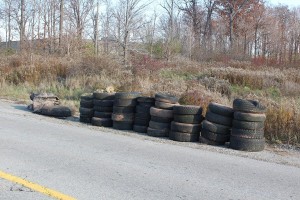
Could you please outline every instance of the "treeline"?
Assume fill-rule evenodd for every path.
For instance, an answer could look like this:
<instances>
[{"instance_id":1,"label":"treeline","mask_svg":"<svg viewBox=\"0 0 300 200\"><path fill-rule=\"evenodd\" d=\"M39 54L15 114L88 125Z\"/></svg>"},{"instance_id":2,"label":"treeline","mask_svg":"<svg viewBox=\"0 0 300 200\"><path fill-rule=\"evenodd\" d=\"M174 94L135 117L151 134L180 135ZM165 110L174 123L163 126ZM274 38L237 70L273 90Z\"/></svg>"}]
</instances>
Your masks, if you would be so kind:
<instances>
[{"instance_id":1,"label":"treeline","mask_svg":"<svg viewBox=\"0 0 300 200\"><path fill-rule=\"evenodd\" d=\"M300 24L300 8L290 8L284 5L270 6L262 0L162 0L160 4L154 7L153 3L141 0L118 0L114 1L104 0L1 0L0 18L2 27L5 31L5 37L1 39L9 50L13 40L20 40L19 51L41 52L53 54L74 54L84 52L90 54L108 53L121 55L125 64L130 64L130 55L137 53L157 58L169 60L179 55L192 60L210 60L223 59L224 56L236 59L252 59L258 62L276 64L299 64Z\"/></svg>"}]
</instances>

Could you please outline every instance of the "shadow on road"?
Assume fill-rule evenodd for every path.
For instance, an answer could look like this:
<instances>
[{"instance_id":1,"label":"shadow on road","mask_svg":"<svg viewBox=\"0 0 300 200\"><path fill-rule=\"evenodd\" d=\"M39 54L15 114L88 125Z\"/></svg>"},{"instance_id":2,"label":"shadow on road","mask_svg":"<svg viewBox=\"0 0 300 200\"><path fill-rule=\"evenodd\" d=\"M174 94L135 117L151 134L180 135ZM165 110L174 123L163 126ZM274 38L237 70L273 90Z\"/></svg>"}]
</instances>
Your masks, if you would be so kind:
<instances>
[{"instance_id":1,"label":"shadow on road","mask_svg":"<svg viewBox=\"0 0 300 200\"><path fill-rule=\"evenodd\" d=\"M27 112L31 112L31 111L27 109L27 105L12 105L12 107L18 110L27 111Z\"/></svg>"}]
</instances>

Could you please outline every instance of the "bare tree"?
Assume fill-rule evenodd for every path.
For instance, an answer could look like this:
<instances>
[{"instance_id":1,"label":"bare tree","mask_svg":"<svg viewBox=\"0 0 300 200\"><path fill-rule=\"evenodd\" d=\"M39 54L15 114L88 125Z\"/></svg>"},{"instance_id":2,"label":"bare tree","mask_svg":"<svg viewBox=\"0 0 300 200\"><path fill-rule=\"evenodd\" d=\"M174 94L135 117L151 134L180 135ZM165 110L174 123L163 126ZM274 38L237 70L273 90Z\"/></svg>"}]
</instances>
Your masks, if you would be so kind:
<instances>
[{"instance_id":1,"label":"bare tree","mask_svg":"<svg viewBox=\"0 0 300 200\"><path fill-rule=\"evenodd\" d=\"M132 33L133 35L133 30L138 30L141 26L141 21L142 11L152 2L145 3L144 4L142 0L119 0L118 3L117 9L115 10L114 15L116 19L117 27L117 37L116 37L123 50L123 62L125 66L127 66L129 62L128 53L128 47L131 35Z\"/></svg>"}]
</instances>

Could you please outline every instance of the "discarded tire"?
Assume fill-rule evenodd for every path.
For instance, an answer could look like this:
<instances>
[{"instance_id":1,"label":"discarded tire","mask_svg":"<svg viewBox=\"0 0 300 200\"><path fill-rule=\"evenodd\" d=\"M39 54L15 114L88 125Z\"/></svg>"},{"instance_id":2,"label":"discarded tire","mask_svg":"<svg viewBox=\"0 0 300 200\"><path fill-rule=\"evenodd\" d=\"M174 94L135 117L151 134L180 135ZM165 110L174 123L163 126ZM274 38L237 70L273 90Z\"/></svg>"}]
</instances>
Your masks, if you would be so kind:
<instances>
[{"instance_id":1,"label":"discarded tire","mask_svg":"<svg viewBox=\"0 0 300 200\"><path fill-rule=\"evenodd\" d=\"M235 99L233 103L233 107L235 111L234 116L233 124L231 134L229 147L233 149L245 151L262 151L265 145L264 130L264 122L266 118L264 111L266 110L265 106L264 106L257 101L239 99Z\"/></svg>"},{"instance_id":2,"label":"discarded tire","mask_svg":"<svg viewBox=\"0 0 300 200\"><path fill-rule=\"evenodd\" d=\"M155 99L151 97L138 97L137 100L137 105L135 108L135 112L134 125L133 130L136 132L142 133L146 133L148 128L150 119L151 119L150 110L150 109L153 105L154 107Z\"/></svg>"},{"instance_id":3,"label":"discarded tire","mask_svg":"<svg viewBox=\"0 0 300 200\"><path fill-rule=\"evenodd\" d=\"M135 117L135 108L137 104L137 98L141 96L141 93L137 92L120 92L115 94L115 98L114 103L112 118L113 122L113 128L121 130L132 130L133 128L134 121Z\"/></svg>"},{"instance_id":4,"label":"discarded tire","mask_svg":"<svg viewBox=\"0 0 300 200\"><path fill-rule=\"evenodd\" d=\"M221 116L223 115L213 113L209 111L206 114L206 120L207 120L214 123L219 124L226 126L232 126L232 118L225 116Z\"/></svg>"},{"instance_id":5,"label":"discarded tire","mask_svg":"<svg viewBox=\"0 0 300 200\"><path fill-rule=\"evenodd\" d=\"M121 122L119 121L128 122L133 122L134 118L134 114L132 113L127 114L121 113L122 114L118 113L113 113L112 116L112 120L115 121Z\"/></svg>"},{"instance_id":6,"label":"discarded tire","mask_svg":"<svg viewBox=\"0 0 300 200\"><path fill-rule=\"evenodd\" d=\"M112 117L113 104L115 96L115 94L113 93L106 93L94 92L93 94L94 100L93 98L94 108L94 115L92 119L91 120L92 125L96 126L111 127L112 127L113 123L112 125L111 115Z\"/></svg>"},{"instance_id":7,"label":"discarded tire","mask_svg":"<svg viewBox=\"0 0 300 200\"><path fill-rule=\"evenodd\" d=\"M155 107L158 108L162 109L173 110L173 108L175 104L158 101L156 101L155 103Z\"/></svg>"},{"instance_id":8,"label":"discarded tire","mask_svg":"<svg viewBox=\"0 0 300 200\"><path fill-rule=\"evenodd\" d=\"M224 135L226 134L220 134L206 130L207 129L202 129L201 132L201 136L211 141L217 142L219 144L225 144L228 140L229 142L230 136L229 134Z\"/></svg>"},{"instance_id":9,"label":"discarded tire","mask_svg":"<svg viewBox=\"0 0 300 200\"><path fill-rule=\"evenodd\" d=\"M113 128L119 130L131 130L133 129L133 125L132 122L117 121L113 121Z\"/></svg>"},{"instance_id":10,"label":"discarded tire","mask_svg":"<svg viewBox=\"0 0 300 200\"><path fill-rule=\"evenodd\" d=\"M94 99L93 102L94 106L107 107L112 107L114 103L114 101L112 100L102 100Z\"/></svg>"},{"instance_id":11,"label":"discarded tire","mask_svg":"<svg viewBox=\"0 0 300 200\"><path fill-rule=\"evenodd\" d=\"M170 131L169 136L170 139L173 140L183 142L195 142L199 140L199 134L195 134L187 133L180 132Z\"/></svg>"},{"instance_id":12,"label":"discarded tire","mask_svg":"<svg viewBox=\"0 0 300 200\"><path fill-rule=\"evenodd\" d=\"M225 144L223 142L221 143L213 141L210 140L205 138L206 137L200 136L199 138L199 142L204 144L211 145L220 146Z\"/></svg>"},{"instance_id":13,"label":"discarded tire","mask_svg":"<svg viewBox=\"0 0 300 200\"><path fill-rule=\"evenodd\" d=\"M183 115L201 115L202 113L202 109L203 111L202 107L198 106L184 105L175 105L173 109L174 113L174 114Z\"/></svg>"},{"instance_id":14,"label":"discarded tire","mask_svg":"<svg viewBox=\"0 0 300 200\"><path fill-rule=\"evenodd\" d=\"M147 131L147 134L154 137L168 137L169 135L170 127L170 123L173 119L173 107L178 104L178 98L174 96L167 94L158 93L156 94L155 95L155 107L151 107L150 110L151 120L149 123L149 127Z\"/></svg>"},{"instance_id":15,"label":"discarded tire","mask_svg":"<svg viewBox=\"0 0 300 200\"><path fill-rule=\"evenodd\" d=\"M237 129L255 130L263 130L264 128L264 122L253 122L243 121L237 120L233 120L232 128L233 127Z\"/></svg>"},{"instance_id":16,"label":"discarded tire","mask_svg":"<svg viewBox=\"0 0 300 200\"><path fill-rule=\"evenodd\" d=\"M257 101L253 100L235 99L233 102L233 107L234 111L238 111L248 113L264 113L266 111L266 107L261 104Z\"/></svg>"},{"instance_id":17,"label":"discarded tire","mask_svg":"<svg viewBox=\"0 0 300 200\"><path fill-rule=\"evenodd\" d=\"M133 131L140 133L147 133L148 126L147 128L147 126L135 125L133 127Z\"/></svg>"},{"instance_id":18,"label":"discarded tire","mask_svg":"<svg viewBox=\"0 0 300 200\"><path fill-rule=\"evenodd\" d=\"M150 115L153 116L165 118L173 118L173 112L172 110L158 109L160 108L151 107L150 111Z\"/></svg>"},{"instance_id":19,"label":"discarded tire","mask_svg":"<svg viewBox=\"0 0 300 200\"><path fill-rule=\"evenodd\" d=\"M155 129L148 127L147 131L147 135L154 137L168 137L169 135L169 129Z\"/></svg>"},{"instance_id":20,"label":"discarded tire","mask_svg":"<svg viewBox=\"0 0 300 200\"><path fill-rule=\"evenodd\" d=\"M191 124L200 124L204 118L203 117L202 115L179 115L175 114L174 117L174 121L182 123Z\"/></svg>"},{"instance_id":21,"label":"discarded tire","mask_svg":"<svg viewBox=\"0 0 300 200\"><path fill-rule=\"evenodd\" d=\"M226 126L210 122L206 120L205 119L202 123L202 128L211 132L212 132L220 134L230 135L231 131L231 127Z\"/></svg>"},{"instance_id":22,"label":"discarded tire","mask_svg":"<svg viewBox=\"0 0 300 200\"><path fill-rule=\"evenodd\" d=\"M108 118L99 118L93 117L91 121L92 125L96 126L111 127L112 125L112 120Z\"/></svg>"},{"instance_id":23,"label":"discarded tire","mask_svg":"<svg viewBox=\"0 0 300 200\"><path fill-rule=\"evenodd\" d=\"M255 113L246 113L240 112L236 111L238 112L234 112L234 119L240 120L240 121L257 122L264 122L266 118L266 115L265 114Z\"/></svg>"},{"instance_id":24,"label":"discarded tire","mask_svg":"<svg viewBox=\"0 0 300 200\"><path fill-rule=\"evenodd\" d=\"M233 118L234 112L232 108L220 104L214 103L210 103L208 107L208 110L205 117L207 119L202 122L201 138L200 140L207 144L212 145L223 145L230 140L231 129Z\"/></svg>"},{"instance_id":25,"label":"discarded tire","mask_svg":"<svg viewBox=\"0 0 300 200\"><path fill-rule=\"evenodd\" d=\"M50 116L58 118L64 118L69 117L71 116L71 112L70 108L69 108L65 106L55 105L53 106L45 106L41 108L39 114L46 115L46 116Z\"/></svg>"},{"instance_id":26,"label":"discarded tire","mask_svg":"<svg viewBox=\"0 0 300 200\"><path fill-rule=\"evenodd\" d=\"M199 134L201 130L201 125L199 124L189 124L181 123L173 121L171 124L171 130L175 132L189 133L192 134Z\"/></svg>"},{"instance_id":27,"label":"discarded tire","mask_svg":"<svg viewBox=\"0 0 300 200\"><path fill-rule=\"evenodd\" d=\"M176 96L170 95L168 94L158 93L156 94L155 95L155 100L157 101L169 103L173 104L177 104L179 100Z\"/></svg>"},{"instance_id":28,"label":"discarded tire","mask_svg":"<svg viewBox=\"0 0 300 200\"><path fill-rule=\"evenodd\" d=\"M194 142L199 140L200 133L201 129L201 122L203 119L202 112L202 108L199 106L181 105L177 105L173 107L174 115L174 120L171 124L171 131L169 137L171 139L176 141L185 142Z\"/></svg>"},{"instance_id":29,"label":"discarded tire","mask_svg":"<svg viewBox=\"0 0 300 200\"><path fill-rule=\"evenodd\" d=\"M98 92L94 92L93 95L93 99L102 100L114 100L115 96L115 93L110 93Z\"/></svg>"},{"instance_id":30,"label":"discarded tire","mask_svg":"<svg viewBox=\"0 0 300 200\"><path fill-rule=\"evenodd\" d=\"M216 103L210 103L208 107L209 110L213 113L224 116L231 118L233 118L234 110L232 108Z\"/></svg>"},{"instance_id":31,"label":"discarded tire","mask_svg":"<svg viewBox=\"0 0 300 200\"><path fill-rule=\"evenodd\" d=\"M235 136L231 136L230 140L230 144L229 147L233 149L238 150L254 152L260 151L264 150L265 146L265 139L263 138L261 139L245 138Z\"/></svg>"},{"instance_id":32,"label":"discarded tire","mask_svg":"<svg viewBox=\"0 0 300 200\"><path fill-rule=\"evenodd\" d=\"M80 107L87 108L93 108L94 104L93 105L93 100L81 100L80 103Z\"/></svg>"}]
</instances>

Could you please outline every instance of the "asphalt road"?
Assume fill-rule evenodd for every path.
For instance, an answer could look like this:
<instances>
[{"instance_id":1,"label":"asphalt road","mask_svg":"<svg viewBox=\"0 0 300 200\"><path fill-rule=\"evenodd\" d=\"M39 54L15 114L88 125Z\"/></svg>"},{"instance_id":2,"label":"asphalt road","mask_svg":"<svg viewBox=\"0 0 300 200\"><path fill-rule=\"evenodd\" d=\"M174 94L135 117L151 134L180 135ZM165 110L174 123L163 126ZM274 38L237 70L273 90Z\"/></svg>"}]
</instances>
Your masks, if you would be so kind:
<instances>
[{"instance_id":1,"label":"asphalt road","mask_svg":"<svg viewBox=\"0 0 300 200\"><path fill-rule=\"evenodd\" d=\"M144 139L124 135L107 129L95 130L75 122L62 123L58 120L35 115L23 110L24 107L0 101L0 170L25 179L60 192L78 199L87 200L114 199L230 199L277 200L300 199L300 169L296 167L261 161L253 159L193 148L172 143L148 140L146 135ZM6 200L27 199L33 200L38 199L52 199L44 195L11 182L0 178L0 199Z\"/></svg>"}]
</instances>

